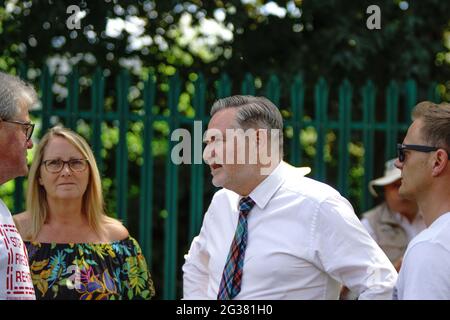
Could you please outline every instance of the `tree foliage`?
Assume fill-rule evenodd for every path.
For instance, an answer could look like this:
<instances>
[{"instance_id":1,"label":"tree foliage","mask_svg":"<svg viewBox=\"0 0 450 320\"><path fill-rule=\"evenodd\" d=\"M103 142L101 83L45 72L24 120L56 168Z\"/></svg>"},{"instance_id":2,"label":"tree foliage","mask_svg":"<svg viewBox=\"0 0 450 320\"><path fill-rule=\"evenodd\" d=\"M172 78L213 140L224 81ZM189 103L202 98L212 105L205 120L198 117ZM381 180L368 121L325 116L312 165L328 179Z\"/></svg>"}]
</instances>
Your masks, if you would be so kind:
<instances>
[{"instance_id":1,"label":"tree foliage","mask_svg":"<svg viewBox=\"0 0 450 320\"><path fill-rule=\"evenodd\" d=\"M165 0L100 0L82 1L38 0L30 1L0 0L0 69L16 74L23 65L28 70L26 77L37 84L45 64L54 76L54 109L63 108L67 94L65 87L70 71L75 67L81 75L79 105L87 109L90 105L89 89L95 69L99 66L107 77L105 85L105 111L114 111L116 107L116 77L122 68L128 69L132 76L129 96L131 111L137 113L142 111L143 101L142 92L143 82L149 75L158 79L157 95L153 112L158 115L168 116L168 78L177 72L185 84L182 88L178 109L184 116L191 117L196 113L193 107L194 82L201 72L208 81L206 93L208 104L216 98L214 83L225 72L233 81L232 93L240 92L240 84L250 74L256 75L252 80L258 89L275 73L283 84L280 105L285 116L290 117L288 89L293 76L301 73L306 84L305 106L311 109L313 104L313 86L320 77L325 77L334 95L345 77L358 87L370 79L376 84L382 97L384 87L393 79L403 81L413 77L421 87L427 87L433 82L440 83L439 92L443 100L450 100L450 2L439 0L415 1L385 0L381 1L295 0L195 0L187 1ZM139 166L142 161L140 142L143 124L135 123L130 125L128 137L129 153L129 204L131 233L136 235L139 204ZM164 205L164 171L169 132L166 121L154 122L155 135L152 146L155 157L155 198L154 211L162 221L167 215ZM103 131L105 174L103 181L109 211L114 212L115 200L113 186L115 155L111 152L118 140L118 130L110 123L105 123ZM348 148L358 164L352 168L350 173L356 186L352 191L361 193L363 148L355 142ZM381 10L381 30L370 30L366 28L367 6L377 4ZM300 138L306 155L314 155L317 135L313 128L306 128ZM69 5L77 5L81 10L80 29L69 29L66 23L71 14L66 11ZM324 161L336 167L336 150L331 147L337 137L332 133L328 133ZM180 184L179 197L184 206L189 199L189 183ZM93 132L86 123L80 122L77 130L86 137ZM180 181L189 181L189 168L181 168ZM163 239L163 229L159 226L153 231L156 239ZM163 261L163 250L157 248L153 259ZM336 119L339 111L331 104L329 117ZM154 271L156 279L162 279L162 270L160 266ZM205 195L206 204L214 191L210 186ZM11 192L11 185L0 187L0 193ZM181 230L180 239L188 238L185 229ZM188 224L185 212L181 226ZM385 162L380 152L378 164ZM180 247L186 249L186 243L180 240ZM382 113L384 108L376 108ZM287 128L287 137L291 129Z\"/></svg>"},{"instance_id":2,"label":"tree foliage","mask_svg":"<svg viewBox=\"0 0 450 320\"><path fill-rule=\"evenodd\" d=\"M135 72L151 70L157 73L173 73L174 69L202 71L207 75L227 71L232 78L243 79L245 71L264 77L272 73L287 75L301 70L307 78L316 79L320 76L339 81L345 77L357 83L370 78L378 84L386 84L391 78L400 79L415 78L422 83L433 81L443 82L449 80L450 20L450 2L434 0L408 2L395 0L378 1L381 11L381 30L368 30L366 9L373 1L342 1L332 0L310 1L277 1L277 6L286 12L276 15L267 9L269 1L247 0L139 1L38 1L5 1L6 7L0 9L0 23L2 35L0 42L1 69L15 68L20 61L31 67L41 67L43 63L55 57L71 58L71 63L92 71L95 66L103 66L115 74L121 65L127 67L126 59L137 59L144 67ZM69 15L65 9L71 4L76 4L87 13L81 20L81 30L69 30L65 24ZM106 32L108 21L123 20L118 25L120 30L113 37ZM211 31L219 25L232 32L232 37L223 37Z\"/></svg>"}]
</instances>

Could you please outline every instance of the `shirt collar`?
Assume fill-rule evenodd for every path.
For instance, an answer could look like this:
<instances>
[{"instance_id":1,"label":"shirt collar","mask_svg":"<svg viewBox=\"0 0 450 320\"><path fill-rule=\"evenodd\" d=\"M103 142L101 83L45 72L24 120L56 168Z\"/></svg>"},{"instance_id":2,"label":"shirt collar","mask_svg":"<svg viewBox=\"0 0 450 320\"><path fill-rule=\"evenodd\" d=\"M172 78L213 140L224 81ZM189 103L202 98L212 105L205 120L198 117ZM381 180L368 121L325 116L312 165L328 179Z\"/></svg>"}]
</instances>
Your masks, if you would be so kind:
<instances>
[{"instance_id":1,"label":"shirt collar","mask_svg":"<svg viewBox=\"0 0 450 320\"><path fill-rule=\"evenodd\" d=\"M282 161L281 161L273 171L252 191L249 195L255 203L260 209L264 209L269 201L279 189L284 181L284 173L288 166L288 164Z\"/></svg>"}]
</instances>

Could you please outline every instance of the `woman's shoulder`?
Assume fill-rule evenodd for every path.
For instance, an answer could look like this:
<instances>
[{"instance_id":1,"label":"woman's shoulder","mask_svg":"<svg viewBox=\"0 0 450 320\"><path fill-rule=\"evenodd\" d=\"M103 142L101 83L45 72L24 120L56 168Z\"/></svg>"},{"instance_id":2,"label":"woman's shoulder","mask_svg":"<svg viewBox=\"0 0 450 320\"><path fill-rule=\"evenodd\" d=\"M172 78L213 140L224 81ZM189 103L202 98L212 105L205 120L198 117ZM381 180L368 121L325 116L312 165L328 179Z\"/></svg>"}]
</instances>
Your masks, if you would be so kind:
<instances>
[{"instance_id":1,"label":"woman's shoulder","mask_svg":"<svg viewBox=\"0 0 450 320\"><path fill-rule=\"evenodd\" d=\"M30 231L32 222L32 218L30 213L26 211L23 212L18 214L13 215L13 219L17 229L23 240L29 240L30 235Z\"/></svg>"},{"instance_id":2,"label":"woman's shoulder","mask_svg":"<svg viewBox=\"0 0 450 320\"><path fill-rule=\"evenodd\" d=\"M123 240L128 238L129 237L129 233L127 229L120 221L113 218L108 217L105 222L105 229L107 237L110 242Z\"/></svg>"},{"instance_id":3,"label":"woman's shoulder","mask_svg":"<svg viewBox=\"0 0 450 320\"><path fill-rule=\"evenodd\" d=\"M18 213L13 215L13 218L15 222L17 221L22 222L26 221L31 220L31 216L28 211L23 211L25 212Z\"/></svg>"}]
</instances>

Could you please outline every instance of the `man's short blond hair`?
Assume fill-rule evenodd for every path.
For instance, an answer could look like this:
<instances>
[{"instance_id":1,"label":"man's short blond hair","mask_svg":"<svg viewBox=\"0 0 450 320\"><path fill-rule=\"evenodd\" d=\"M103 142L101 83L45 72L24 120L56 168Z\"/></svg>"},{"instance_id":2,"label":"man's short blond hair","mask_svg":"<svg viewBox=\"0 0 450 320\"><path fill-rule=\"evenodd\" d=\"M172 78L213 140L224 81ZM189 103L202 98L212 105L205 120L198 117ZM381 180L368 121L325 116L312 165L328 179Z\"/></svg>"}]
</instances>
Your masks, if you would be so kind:
<instances>
[{"instance_id":1,"label":"man's short blond hair","mask_svg":"<svg viewBox=\"0 0 450 320\"><path fill-rule=\"evenodd\" d=\"M436 104L428 101L424 101L416 105L412 112L412 116L413 120L421 119L423 123L421 133L425 141L431 146L443 148L450 152L450 103L444 103Z\"/></svg>"}]
</instances>

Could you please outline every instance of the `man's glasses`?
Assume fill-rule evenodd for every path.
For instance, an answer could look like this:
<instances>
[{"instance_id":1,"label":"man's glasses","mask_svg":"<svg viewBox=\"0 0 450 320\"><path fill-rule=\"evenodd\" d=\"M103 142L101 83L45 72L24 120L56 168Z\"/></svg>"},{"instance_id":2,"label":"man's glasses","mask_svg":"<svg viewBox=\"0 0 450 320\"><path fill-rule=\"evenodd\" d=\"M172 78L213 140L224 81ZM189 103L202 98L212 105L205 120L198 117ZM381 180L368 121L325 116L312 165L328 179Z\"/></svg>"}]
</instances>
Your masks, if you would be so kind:
<instances>
[{"instance_id":1,"label":"man's glasses","mask_svg":"<svg viewBox=\"0 0 450 320\"><path fill-rule=\"evenodd\" d=\"M71 171L76 172L81 172L85 170L87 168L88 164L88 160L86 159L70 159L69 161L65 161L60 159L50 159L52 160L48 160L42 161L47 171L51 173L57 173L61 172L65 164L67 164Z\"/></svg>"},{"instance_id":2,"label":"man's glasses","mask_svg":"<svg viewBox=\"0 0 450 320\"><path fill-rule=\"evenodd\" d=\"M422 145L402 144L397 144L397 152L398 158L400 162L404 162L405 160L405 150L410 150L427 153L439 150L440 149L442 149L438 147L426 146Z\"/></svg>"},{"instance_id":3,"label":"man's glasses","mask_svg":"<svg viewBox=\"0 0 450 320\"><path fill-rule=\"evenodd\" d=\"M34 130L35 125L34 123L18 121L16 120L4 120L0 118L0 122L4 122L16 124L23 126L25 135L26 135L27 141L29 141L30 140Z\"/></svg>"}]
</instances>

